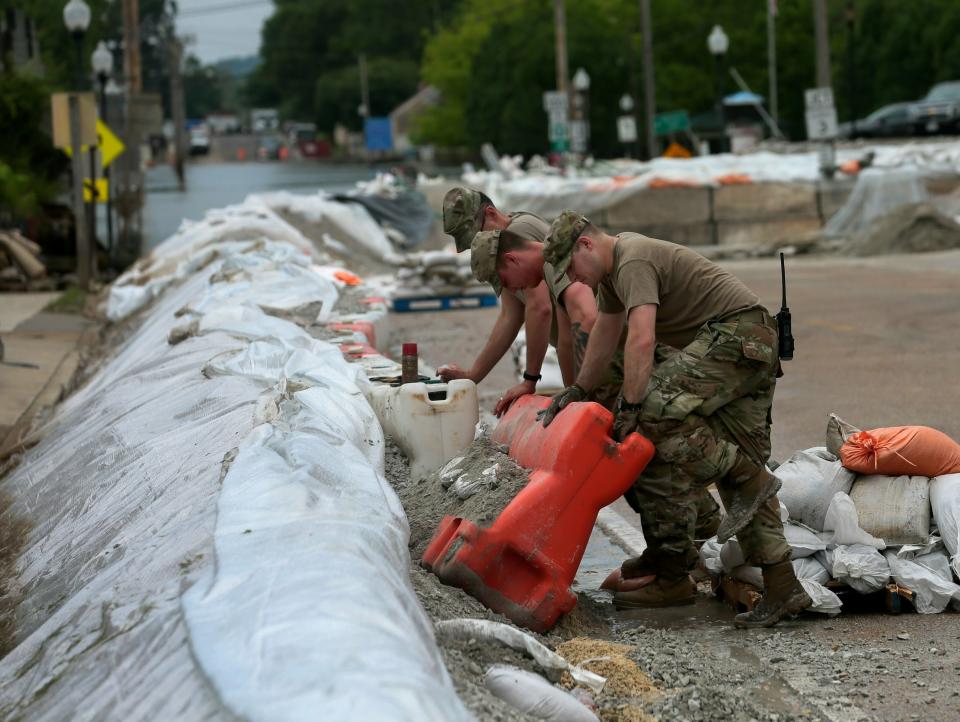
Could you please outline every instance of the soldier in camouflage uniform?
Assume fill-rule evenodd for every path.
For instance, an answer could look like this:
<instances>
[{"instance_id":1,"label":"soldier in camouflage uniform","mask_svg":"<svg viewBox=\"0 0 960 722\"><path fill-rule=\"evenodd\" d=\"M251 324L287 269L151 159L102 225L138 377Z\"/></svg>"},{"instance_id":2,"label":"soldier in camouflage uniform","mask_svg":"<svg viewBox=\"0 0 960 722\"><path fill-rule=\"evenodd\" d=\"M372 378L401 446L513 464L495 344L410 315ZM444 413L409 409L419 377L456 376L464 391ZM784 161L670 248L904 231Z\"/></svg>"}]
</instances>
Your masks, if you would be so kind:
<instances>
[{"instance_id":1,"label":"soldier in camouflage uniform","mask_svg":"<svg viewBox=\"0 0 960 722\"><path fill-rule=\"evenodd\" d=\"M632 490L649 547L629 571L656 575L653 584L614 595L618 608L645 608L692 603L695 592L685 573L697 560L692 541L696 516L695 489L715 482L728 512L717 534L721 542L736 534L749 563L762 568L766 594L753 611L735 617L739 627L768 626L811 605L793 570L776 499L779 482L765 467L770 451L770 413L778 368L776 324L754 293L728 272L687 248L634 233L605 235L576 212L566 211L553 222L543 253L557 275L565 274L598 290L599 313L576 382L557 395L543 416L546 425L569 403L586 398L613 356L626 323L625 376L613 432L621 440L632 431L642 431L656 446L655 457ZM655 365L657 342L678 350Z\"/></svg>"},{"instance_id":2,"label":"soldier in camouflage uniform","mask_svg":"<svg viewBox=\"0 0 960 722\"><path fill-rule=\"evenodd\" d=\"M526 329L527 357L522 382L506 390L494 407L494 415L501 416L518 396L534 393L548 344L556 342L556 322L548 290L543 283L523 291L512 291L502 295L500 283L491 284L494 291L500 298L500 314L485 345L478 354L470 368L464 370L455 364L441 365L437 371L443 381L461 378L468 378L479 384L508 350L523 325ZM443 231L453 237L458 253L468 249L473 238L480 231L508 228L517 233L543 241L550 225L540 217L528 212L505 213L499 210L486 195L474 189L455 187L447 192L443 200ZM572 359L560 356L561 366L566 374L572 375Z\"/></svg>"},{"instance_id":3,"label":"soldier in camouflage uniform","mask_svg":"<svg viewBox=\"0 0 960 722\"><path fill-rule=\"evenodd\" d=\"M594 291L583 284L572 283L564 276L557 278L552 266L544 261L543 243L507 230L496 230L477 233L471 245L471 262L474 275L479 281L513 290L534 287L545 280L557 313L559 335L558 354L564 344L571 344L574 361L574 373L578 372L584 358L590 331L598 315ZM589 399L613 411L623 383L623 349L621 336L621 345L599 381L591 390ZM695 538L705 539L714 535L720 523L720 508L705 486L692 489L695 512ZM644 576L644 566L638 558L625 563L622 574L626 578ZM662 363L677 353L677 349L659 343L655 352L657 363ZM636 512L641 513L641 499L632 490L624 496Z\"/></svg>"}]
</instances>

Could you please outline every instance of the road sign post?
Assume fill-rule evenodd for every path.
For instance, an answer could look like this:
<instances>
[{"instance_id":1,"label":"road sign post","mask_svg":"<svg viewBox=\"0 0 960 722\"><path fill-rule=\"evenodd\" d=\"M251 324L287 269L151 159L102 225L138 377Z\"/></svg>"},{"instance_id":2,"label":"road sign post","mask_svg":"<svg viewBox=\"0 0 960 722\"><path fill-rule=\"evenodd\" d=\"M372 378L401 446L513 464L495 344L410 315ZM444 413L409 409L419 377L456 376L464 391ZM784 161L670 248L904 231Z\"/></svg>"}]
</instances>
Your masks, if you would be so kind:
<instances>
[{"instance_id":1,"label":"road sign post","mask_svg":"<svg viewBox=\"0 0 960 722\"><path fill-rule=\"evenodd\" d=\"M805 90L805 115L807 135L809 140L817 140L822 142L819 152L820 166L821 173L827 178L832 178L835 172L835 154L833 142L838 133L837 115L831 87L819 87Z\"/></svg>"},{"instance_id":2,"label":"road sign post","mask_svg":"<svg viewBox=\"0 0 960 722\"><path fill-rule=\"evenodd\" d=\"M569 117L569 98L566 91L546 91L543 95L543 106L548 115L548 137L552 150L556 152L565 152L569 147L571 132Z\"/></svg>"}]
</instances>

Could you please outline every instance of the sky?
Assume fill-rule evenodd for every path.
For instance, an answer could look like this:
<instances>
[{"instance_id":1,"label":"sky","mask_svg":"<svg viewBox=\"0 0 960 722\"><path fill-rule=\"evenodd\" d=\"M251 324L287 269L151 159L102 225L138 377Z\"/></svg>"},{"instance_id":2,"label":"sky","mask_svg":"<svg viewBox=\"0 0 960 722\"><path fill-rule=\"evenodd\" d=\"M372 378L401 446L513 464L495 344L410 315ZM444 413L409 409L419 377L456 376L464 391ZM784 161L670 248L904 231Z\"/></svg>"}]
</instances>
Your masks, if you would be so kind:
<instances>
[{"instance_id":1,"label":"sky","mask_svg":"<svg viewBox=\"0 0 960 722\"><path fill-rule=\"evenodd\" d=\"M257 55L260 44L260 30L264 20L272 14L273 4L270 0L178 0L179 13L176 21L179 35L193 35L193 42L187 46L187 51L192 53L206 63L229 57Z\"/></svg>"}]
</instances>

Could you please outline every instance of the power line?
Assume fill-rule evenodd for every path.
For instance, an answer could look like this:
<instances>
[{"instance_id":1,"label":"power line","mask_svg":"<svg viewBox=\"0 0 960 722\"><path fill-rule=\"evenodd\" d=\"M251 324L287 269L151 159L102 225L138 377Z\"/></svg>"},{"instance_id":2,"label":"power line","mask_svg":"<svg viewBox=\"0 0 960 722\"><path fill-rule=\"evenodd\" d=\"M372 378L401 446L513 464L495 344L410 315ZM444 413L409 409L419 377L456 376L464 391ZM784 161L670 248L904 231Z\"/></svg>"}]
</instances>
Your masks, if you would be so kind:
<instances>
[{"instance_id":1,"label":"power line","mask_svg":"<svg viewBox=\"0 0 960 722\"><path fill-rule=\"evenodd\" d=\"M178 13L178 17L192 17L200 15L212 14L231 11L250 7L272 5L274 0L245 0L241 2L228 3L182 10Z\"/></svg>"}]
</instances>

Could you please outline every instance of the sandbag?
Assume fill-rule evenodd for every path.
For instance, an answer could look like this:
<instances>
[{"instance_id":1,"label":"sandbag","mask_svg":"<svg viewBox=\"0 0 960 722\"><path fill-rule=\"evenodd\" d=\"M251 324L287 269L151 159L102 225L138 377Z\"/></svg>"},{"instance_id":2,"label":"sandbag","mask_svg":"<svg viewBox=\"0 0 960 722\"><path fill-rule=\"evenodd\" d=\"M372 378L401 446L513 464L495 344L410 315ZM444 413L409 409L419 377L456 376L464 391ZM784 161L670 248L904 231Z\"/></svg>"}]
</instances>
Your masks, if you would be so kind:
<instances>
[{"instance_id":1,"label":"sandbag","mask_svg":"<svg viewBox=\"0 0 960 722\"><path fill-rule=\"evenodd\" d=\"M817 552L826 549L827 543L820 538L816 533L805 527L788 522L784 524L784 535L787 542L791 549L791 558L795 560L811 556Z\"/></svg>"},{"instance_id":2,"label":"sandbag","mask_svg":"<svg viewBox=\"0 0 960 722\"><path fill-rule=\"evenodd\" d=\"M809 580L814 581L820 584L826 584L831 578L830 573L816 557L811 556L799 559L795 559L792 563L798 580Z\"/></svg>"},{"instance_id":3,"label":"sandbag","mask_svg":"<svg viewBox=\"0 0 960 722\"><path fill-rule=\"evenodd\" d=\"M960 586L942 577L942 570L934 572L935 564L928 566L922 563L924 557L919 557L913 560L899 558L894 552L888 550L886 557L892 575L897 583L914 592L913 602L918 614L941 613L952 601L954 608L960 608Z\"/></svg>"},{"instance_id":4,"label":"sandbag","mask_svg":"<svg viewBox=\"0 0 960 722\"><path fill-rule=\"evenodd\" d=\"M881 474L889 476L914 475L932 477L960 472L960 445L944 433L926 426L901 426L862 431L853 434L845 441L840 451L840 458L845 468L863 474Z\"/></svg>"},{"instance_id":5,"label":"sandbag","mask_svg":"<svg viewBox=\"0 0 960 722\"><path fill-rule=\"evenodd\" d=\"M730 576L735 579L750 585L758 589L764 589L764 583L761 568L744 564L735 568L730 572Z\"/></svg>"},{"instance_id":6,"label":"sandbag","mask_svg":"<svg viewBox=\"0 0 960 722\"><path fill-rule=\"evenodd\" d=\"M832 413L828 419L825 442L827 451L839 458L840 454L840 450L848 438L861 430L842 420L837 415Z\"/></svg>"},{"instance_id":7,"label":"sandbag","mask_svg":"<svg viewBox=\"0 0 960 722\"><path fill-rule=\"evenodd\" d=\"M709 574L716 576L723 572L722 563L720 557L722 546L718 541L716 536L715 536L704 542L699 551L700 559L703 566Z\"/></svg>"},{"instance_id":8,"label":"sandbag","mask_svg":"<svg viewBox=\"0 0 960 722\"><path fill-rule=\"evenodd\" d=\"M832 499L824 521L824 532L832 531L831 543L838 545L860 544L882 549L886 546L884 540L876 538L869 534L860 527L857 508L849 496L838 492Z\"/></svg>"},{"instance_id":9,"label":"sandbag","mask_svg":"<svg viewBox=\"0 0 960 722\"><path fill-rule=\"evenodd\" d=\"M484 678L484 684L493 694L520 711L533 717L551 722L598 722L597 716L572 695L564 690L556 687L539 675L510 665L499 664L489 667Z\"/></svg>"},{"instance_id":10,"label":"sandbag","mask_svg":"<svg viewBox=\"0 0 960 722\"><path fill-rule=\"evenodd\" d=\"M931 512L929 494L929 479L922 476L898 476L868 475L858 477L850 490L849 495L855 506L861 528L868 533L881 538L890 546L925 543L929 537Z\"/></svg>"},{"instance_id":11,"label":"sandbag","mask_svg":"<svg viewBox=\"0 0 960 722\"><path fill-rule=\"evenodd\" d=\"M960 579L960 474L949 474L932 479L930 485L930 500L933 518L937 525L944 544L950 555L950 564L955 575Z\"/></svg>"},{"instance_id":12,"label":"sandbag","mask_svg":"<svg viewBox=\"0 0 960 722\"><path fill-rule=\"evenodd\" d=\"M842 602L836 594L818 582L811 579L800 579L799 582L813 602L808 611L816 612L834 616L841 612Z\"/></svg>"},{"instance_id":13,"label":"sandbag","mask_svg":"<svg viewBox=\"0 0 960 722\"><path fill-rule=\"evenodd\" d=\"M738 567L745 565L746 562L744 554L735 536L722 545L719 556L723 571L729 574Z\"/></svg>"},{"instance_id":14,"label":"sandbag","mask_svg":"<svg viewBox=\"0 0 960 722\"><path fill-rule=\"evenodd\" d=\"M833 552L832 576L838 580L847 584L856 591L863 594L868 594L882 589L890 579L890 566L887 559L874 547L861 544L839 545Z\"/></svg>"},{"instance_id":15,"label":"sandbag","mask_svg":"<svg viewBox=\"0 0 960 722\"><path fill-rule=\"evenodd\" d=\"M823 447L816 447L797 452L773 472L782 481L782 487L778 494L779 498L788 509L791 518L818 531L822 530L827 510L835 493L839 492L848 493L856 475L843 467L838 458L831 454Z\"/></svg>"}]
</instances>

